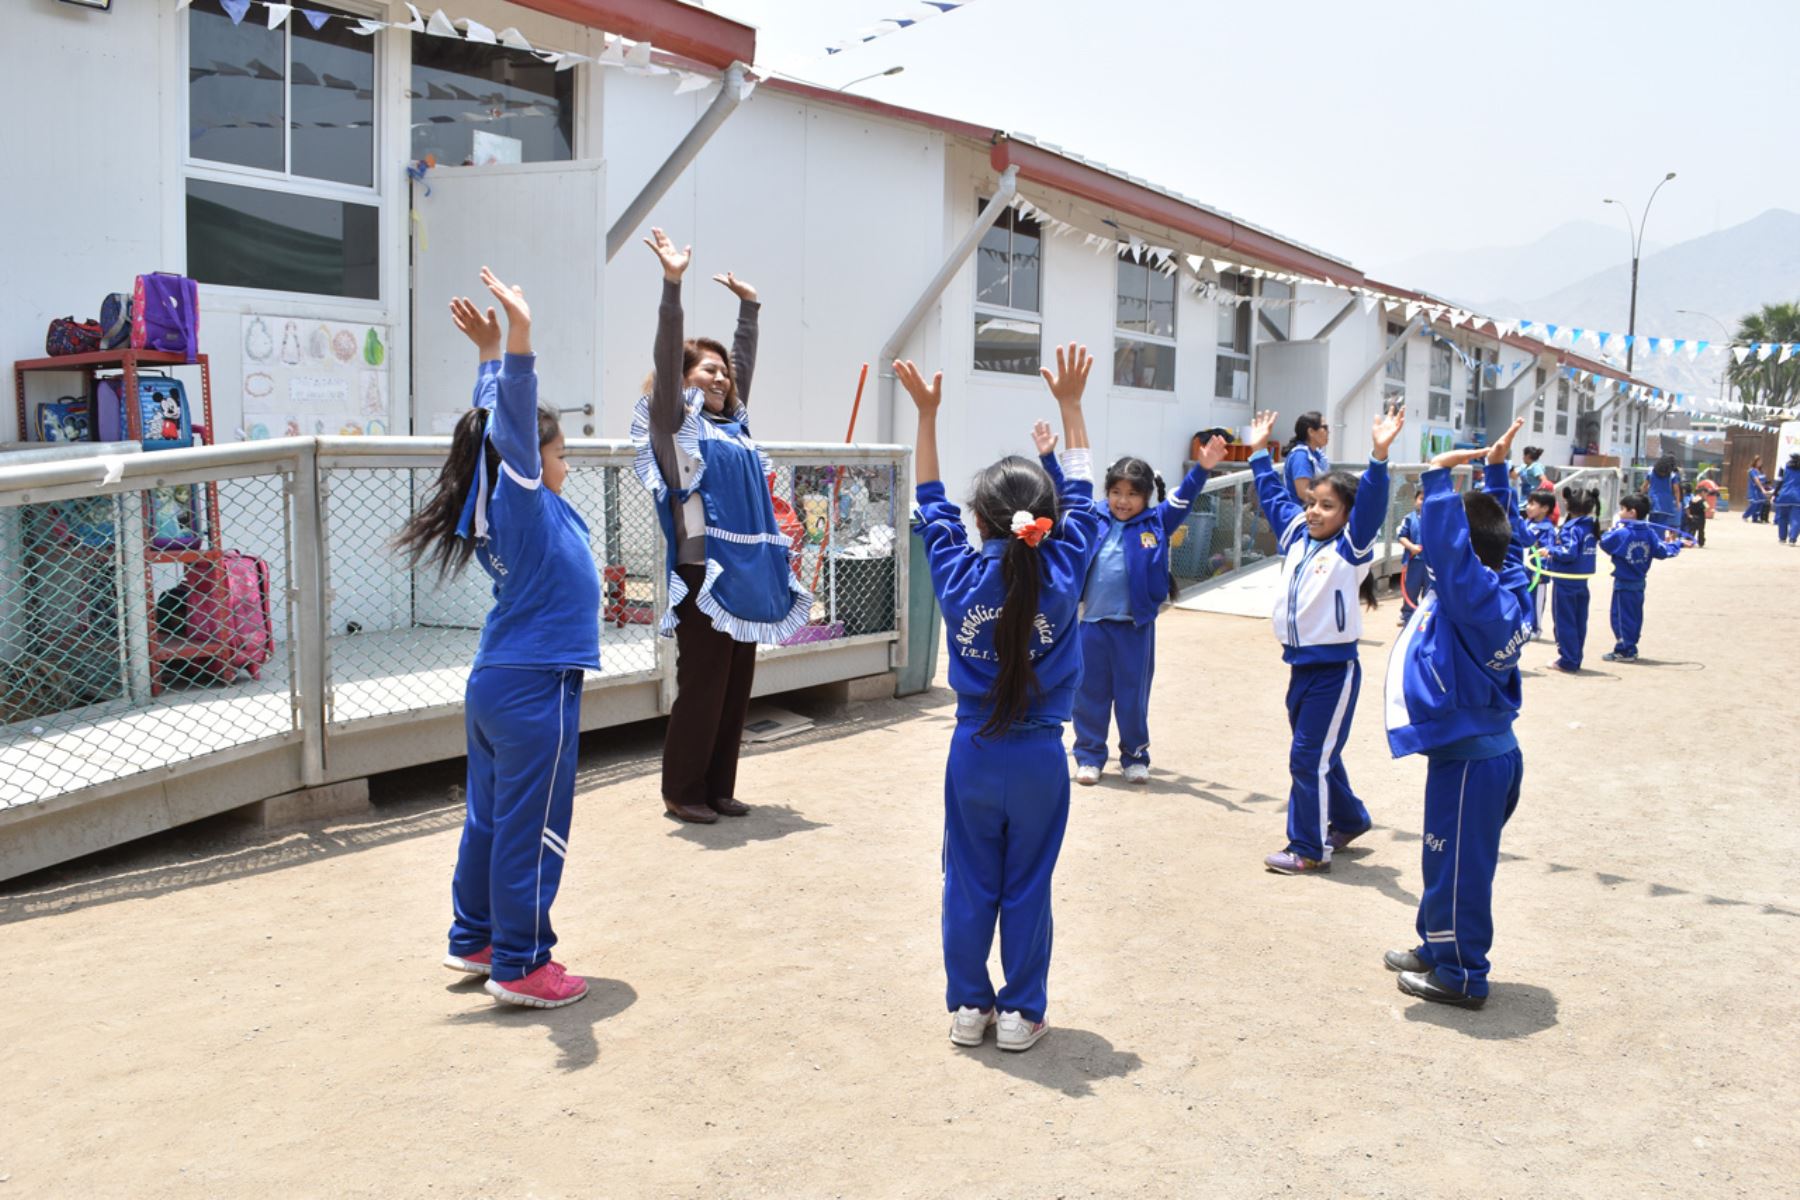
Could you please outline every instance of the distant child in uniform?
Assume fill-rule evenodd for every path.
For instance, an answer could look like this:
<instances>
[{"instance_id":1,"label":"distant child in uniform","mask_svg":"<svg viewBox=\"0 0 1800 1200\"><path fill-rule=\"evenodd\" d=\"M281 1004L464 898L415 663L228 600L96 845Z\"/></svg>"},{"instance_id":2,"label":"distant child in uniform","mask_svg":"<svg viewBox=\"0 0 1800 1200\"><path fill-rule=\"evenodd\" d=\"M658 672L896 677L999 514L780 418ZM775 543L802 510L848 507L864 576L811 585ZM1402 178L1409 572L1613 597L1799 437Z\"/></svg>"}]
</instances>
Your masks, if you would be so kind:
<instances>
[{"instance_id":1,"label":"distant child in uniform","mask_svg":"<svg viewBox=\"0 0 1800 1200\"><path fill-rule=\"evenodd\" d=\"M1398 974L1399 991L1430 1001L1468 1008L1482 1008L1488 995L1489 953L1493 938L1492 892L1502 829L1519 802L1523 759L1511 726L1521 707L1520 650L1529 637L1527 579L1507 515L1493 490L1457 495L1448 469L1484 453L1503 476L1510 433L1490 451L1460 450L1437 455L1425 475L1424 538L1436 571L1436 588L1395 643L1388 664L1385 705L1390 749L1396 757L1420 753L1428 759L1421 858L1424 886L1416 921L1417 948L1385 953L1384 963Z\"/></svg>"},{"instance_id":2,"label":"distant child in uniform","mask_svg":"<svg viewBox=\"0 0 1800 1200\"><path fill-rule=\"evenodd\" d=\"M1276 414L1266 411L1252 424L1251 461L1262 511L1278 535L1278 546L1284 557L1281 591L1271 618L1291 673L1286 705L1292 731L1287 848L1264 858L1266 869L1284 875L1329 871L1331 856L1372 827L1368 811L1351 789L1341 756L1351 725L1362 674L1356 648L1361 629L1358 597L1373 608L1372 554L1388 505L1387 453L1404 423L1403 410L1382 413L1373 423L1371 459L1361 479L1337 470L1314 480L1305 508L1291 500L1265 448Z\"/></svg>"},{"instance_id":3,"label":"distant child in uniform","mask_svg":"<svg viewBox=\"0 0 1800 1200\"><path fill-rule=\"evenodd\" d=\"M553 1009L582 999L588 985L550 958L557 939L548 919L563 869L572 812L583 672L600 670L599 633L600 582L584 522L561 494L568 472L557 414L538 405L530 310L520 289L506 286L483 267L482 280L508 316L503 358L501 329L493 308L483 313L465 297L451 301L453 320L478 347L479 363L473 406L459 421L435 492L396 539L414 561L435 560L442 576L458 574L473 556L493 582L494 603L483 625L466 692L467 810L453 881L453 913L446 967L487 978L486 991L503 1003Z\"/></svg>"},{"instance_id":4,"label":"distant child in uniform","mask_svg":"<svg viewBox=\"0 0 1800 1200\"><path fill-rule=\"evenodd\" d=\"M1606 661L1635 661L1638 656L1638 640L1642 632L1644 599L1648 572L1653 560L1676 557L1680 547L1662 527L1647 522L1651 503L1644 495L1622 497L1620 504L1620 513L1613 527L1599 539L1599 547L1611 556L1613 563L1613 589L1611 609L1611 622L1616 641L1614 650L1603 656Z\"/></svg>"},{"instance_id":5,"label":"distant child in uniform","mask_svg":"<svg viewBox=\"0 0 1800 1200\"><path fill-rule=\"evenodd\" d=\"M1110 722L1117 718L1123 779L1130 784L1148 783L1149 767L1147 711L1155 662L1155 622L1169 591L1169 540L1188 513L1191 502L1227 451L1223 438L1215 436L1201 446L1199 459L1169 499L1163 500L1163 482L1142 458L1120 458L1107 470L1101 540L1085 583L1080 631L1083 668L1074 708L1076 783L1097 784L1108 755L1106 739ZM1055 466L1047 447L1039 442L1047 469ZM1151 507L1152 492L1159 503Z\"/></svg>"},{"instance_id":6,"label":"distant child in uniform","mask_svg":"<svg viewBox=\"0 0 1800 1200\"><path fill-rule=\"evenodd\" d=\"M1689 492L1683 525L1683 531L1693 537L1697 548L1706 548L1706 526L1708 518L1708 506L1705 493L1697 487Z\"/></svg>"},{"instance_id":7,"label":"distant child in uniform","mask_svg":"<svg viewBox=\"0 0 1800 1200\"><path fill-rule=\"evenodd\" d=\"M1413 510L1402 519L1396 531L1396 540L1402 548L1401 581L1402 605L1398 625L1405 626L1430 586L1429 571L1420 542L1420 513L1423 500L1423 489L1415 485L1413 492Z\"/></svg>"},{"instance_id":8,"label":"distant child in uniform","mask_svg":"<svg viewBox=\"0 0 1800 1200\"><path fill-rule=\"evenodd\" d=\"M1561 492L1565 516L1548 557L1549 570L1556 573L1553 595L1553 613L1558 657L1552 664L1552 669L1575 674L1581 669L1589 609L1589 581L1595 572L1598 539L1596 521L1600 498L1599 490L1567 484Z\"/></svg>"},{"instance_id":9,"label":"distant child in uniform","mask_svg":"<svg viewBox=\"0 0 1800 1200\"><path fill-rule=\"evenodd\" d=\"M1789 545L1800 545L1800 453L1795 453L1790 458L1780 476L1774 495L1774 509L1779 541Z\"/></svg>"},{"instance_id":10,"label":"distant child in uniform","mask_svg":"<svg viewBox=\"0 0 1800 1200\"><path fill-rule=\"evenodd\" d=\"M949 501L940 478L935 417L942 398L942 372L927 383L912 362L896 362L894 371L918 408L916 529L925 546L932 585L947 624L949 686L957 693L957 717L946 769L942 936L953 1044L975 1047L996 1023L999 1049L1023 1052L1043 1037L1052 940L1051 883L1069 812L1070 785L1062 739L1082 669L1078 606L1083 585L1100 542L1102 514L1093 502L1092 471L1081 401L1092 360L1085 347L1057 348L1057 370L1041 372L1059 404L1068 445L1060 491L1040 464L1015 455L988 466L974 481L971 505L982 547L971 548L960 509ZM996 994L986 968L997 919L1005 984Z\"/></svg>"},{"instance_id":11,"label":"distant child in uniform","mask_svg":"<svg viewBox=\"0 0 1800 1200\"><path fill-rule=\"evenodd\" d=\"M1524 517L1525 543L1527 549L1535 547L1539 552L1538 561L1547 568L1549 556L1555 545L1558 529L1554 519L1555 507L1555 494L1546 488L1532 491L1526 500ZM1533 641L1541 637L1545 629L1544 616L1551 587L1549 577L1537 575L1532 589Z\"/></svg>"}]
</instances>

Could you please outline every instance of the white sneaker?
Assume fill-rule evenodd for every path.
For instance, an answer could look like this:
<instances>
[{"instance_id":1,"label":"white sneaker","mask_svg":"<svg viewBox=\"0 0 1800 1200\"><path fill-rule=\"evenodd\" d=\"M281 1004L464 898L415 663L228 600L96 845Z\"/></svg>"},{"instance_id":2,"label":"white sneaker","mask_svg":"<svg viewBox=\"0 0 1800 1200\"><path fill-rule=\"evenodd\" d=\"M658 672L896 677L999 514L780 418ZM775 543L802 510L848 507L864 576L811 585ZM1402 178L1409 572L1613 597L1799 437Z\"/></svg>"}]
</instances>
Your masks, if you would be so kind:
<instances>
[{"instance_id":1,"label":"white sneaker","mask_svg":"<svg viewBox=\"0 0 1800 1200\"><path fill-rule=\"evenodd\" d=\"M1140 785L1147 784L1149 780L1149 767L1144 764L1131 764L1124 767L1122 772L1123 778L1128 784L1136 784Z\"/></svg>"},{"instance_id":2,"label":"white sneaker","mask_svg":"<svg viewBox=\"0 0 1800 1200\"><path fill-rule=\"evenodd\" d=\"M983 1010L963 1005L954 1013L949 1039L958 1046L973 1047L981 1044L988 1028L996 1023L996 1013L993 1009Z\"/></svg>"},{"instance_id":3,"label":"white sneaker","mask_svg":"<svg viewBox=\"0 0 1800 1200\"><path fill-rule=\"evenodd\" d=\"M1001 1050L1017 1052L1027 1050L1037 1043L1048 1031L1047 1022L1027 1022L1018 1011L1000 1013L997 1036L997 1044Z\"/></svg>"},{"instance_id":4,"label":"white sneaker","mask_svg":"<svg viewBox=\"0 0 1800 1200\"><path fill-rule=\"evenodd\" d=\"M1089 765L1078 765L1074 777L1076 783L1085 786L1094 786L1099 780L1101 772L1100 767Z\"/></svg>"}]
</instances>

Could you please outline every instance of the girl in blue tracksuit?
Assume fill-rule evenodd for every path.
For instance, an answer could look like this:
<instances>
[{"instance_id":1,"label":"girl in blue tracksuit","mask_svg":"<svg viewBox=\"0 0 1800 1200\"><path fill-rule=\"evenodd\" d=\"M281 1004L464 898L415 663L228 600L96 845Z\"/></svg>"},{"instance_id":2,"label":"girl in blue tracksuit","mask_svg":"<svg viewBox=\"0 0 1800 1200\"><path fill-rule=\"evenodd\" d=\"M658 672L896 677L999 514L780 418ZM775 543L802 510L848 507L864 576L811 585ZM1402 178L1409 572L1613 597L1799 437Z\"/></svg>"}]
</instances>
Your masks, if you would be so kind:
<instances>
[{"instance_id":1,"label":"girl in blue tracksuit","mask_svg":"<svg viewBox=\"0 0 1800 1200\"><path fill-rule=\"evenodd\" d=\"M1304 505L1310 502L1312 488L1315 482L1324 478L1330 471L1330 463L1325 453L1330 431L1319 411L1309 411L1296 418L1293 438L1285 450L1282 474L1288 494L1296 503Z\"/></svg>"},{"instance_id":2,"label":"girl in blue tracksuit","mask_svg":"<svg viewBox=\"0 0 1800 1200\"><path fill-rule=\"evenodd\" d=\"M1747 502L1742 519L1746 521L1757 522L1765 521L1768 517L1769 503L1772 493L1761 470L1761 456L1754 456L1747 473Z\"/></svg>"},{"instance_id":3,"label":"girl in blue tracksuit","mask_svg":"<svg viewBox=\"0 0 1800 1200\"><path fill-rule=\"evenodd\" d=\"M1649 519L1652 523L1679 531L1679 514L1682 504L1682 491L1679 472L1674 455L1664 454L1655 464L1648 479L1647 490L1649 506Z\"/></svg>"},{"instance_id":4,"label":"girl in blue tracksuit","mask_svg":"<svg viewBox=\"0 0 1800 1200\"><path fill-rule=\"evenodd\" d=\"M1600 495L1597 489L1581 489L1571 484L1563 487L1561 493L1565 515L1547 559L1548 570L1556 573L1553 592L1553 614L1558 657L1552 664L1552 668L1568 673L1579 672L1582 663L1589 608L1589 580L1595 573L1597 541L1596 524ZM1539 588L1544 586L1544 577L1540 576Z\"/></svg>"},{"instance_id":5,"label":"girl in blue tracksuit","mask_svg":"<svg viewBox=\"0 0 1800 1200\"><path fill-rule=\"evenodd\" d=\"M1396 530L1395 539L1402 548L1401 573L1401 591L1402 605L1399 623L1403 627L1430 586L1429 569L1421 540L1420 511L1423 496L1421 488L1414 487L1414 510L1403 517Z\"/></svg>"},{"instance_id":6,"label":"girl in blue tracksuit","mask_svg":"<svg viewBox=\"0 0 1800 1200\"><path fill-rule=\"evenodd\" d=\"M557 940L549 918L563 868L571 819L583 672L599 669L600 583L583 521L560 494L568 473L557 415L538 405L529 309L520 289L507 287L484 268L482 280L508 315L504 358L500 325L491 306L484 315L466 298L452 301L453 320L477 345L480 357L473 407L460 419L435 493L397 538L416 564L432 560L444 576L457 574L473 556L493 582L494 603L484 623L466 691L467 812L452 885L453 914L446 967L487 977L486 990L501 1002L550 1009L581 1000L588 986L550 958Z\"/></svg>"},{"instance_id":7,"label":"girl in blue tracksuit","mask_svg":"<svg viewBox=\"0 0 1800 1200\"><path fill-rule=\"evenodd\" d=\"M1790 545L1800 544L1800 452L1791 456L1779 479L1774 498L1774 508L1779 540Z\"/></svg>"},{"instance_id":8,"label":"girl in blue tracksuit","mask_svg":"<svg viewBox=\"0 0 1800 1200\"><path fill-rule=\"evenodd\" d=\"M1541 560L1545 561L1554 548L1558 530L1554 519L1555 495L1551 490L1533 490L1526 499L1523 523L1522 545L1524 549L1537 549ZM1531 590L1532 604L1533 640L1540 638L1545 630L1545 612L1551 589L1547 578L1539 578Z\"/></svg>"},{"instance_id":9,"label":"girl in blue tracksuit","mask_svg":"<svg viewBox=\"0 0 1800 1200\"><path fill-rule=\"evenodd\" d=\"M1387 450L1405 422L1403 410L1378 416L1372 431L1373 454L1361 481L1339 471L1316 480L1304 509L1289 498L1264 449L1276 414L1265 413L1252 425L1251 461L1262 511L1279 535L1278 546L1284 557L1283 586L1271 619L1291 671L1286 704L1293 733L1287 848L1264 858L1267 869L1284 875L1329 870L1331 855L1371 827L1370 815L1351 788L1341 759L1362 678L1356 645L1361 629L1358 595L1373 606L1372 551L1384 520L1388 499Z\"/></svg>"},{"instance_id":10,"label":"girl in blue tracksuit","mask_svg":"<svg viewBox=\"0 0 1800 1200\"><path fill-rule=\"evenodd\" d=\"M1081 631L1083 670L1074 708L1076 783L1096 784L1108 756L1106 740L1109 725L1116 717L1123 776L1128 783L1147 784L1149 759L1148 703L1154 670L1156 618L1169 591L1169 540L1225 451L1224 438L1216 436L1201 448L1200 458L1169 499L1162 500L1162 481L1142 458L1121 458L1106 473L1103 533L1084 586ZM1160 503L1150 506L1152 490Z\"/></svg>"},{"instance_id":11,"label":"girl in blue tracksuit","mask_svg":"<svg viewBox=\"0 0 1800 1200\"><path fill-rule=\"evenodd\" d=\"M1420 753L1428 759L1421 858L1424 885L1416 921L1417 947L1384 955L1401 991L1429 1001L1479 1009L1488 996L1488 952L1493 940L1491 897L1502 829L1516 807L1522 785L1522 757L1512 727L1521 705L1520 650L1530 636L1528 582L1506 512L1494 502L1496 469L1503 489L1509 432L1491 451L1467 450L1439 454L1421 480L1426 493L1422 522L1436 573L1436 587L1395 643L1388 664L1385 708L1390 749L1395 757ZM1448 468L1490 452L1488 491L1457 496Z\"/></svg>"},{"instance_id":12,"label":"girl in blue tracksuit","mask_svg":"<svg viewBox=\"0 0 1800 1200\"><path fill-rule=\"evenodd\" d=\"M1057 372L1042 372L1060 406L1069 448L1061 489L1037 463L1016 456L1000 460L975 478L971 503L982 546L971 548L961 512L948 498L939 476L936 429L942 374L927 383L912 362L896 362L894 371L918 408L916 529L925 547L934 592L944 614L949 650L948 680L957 697L957 717L946 769L942 936L953 1043L978 1046L992 1024L1001 1050L1024 1051L1044 1035L1052 936L1051 881L1068 816L1070 787L1062 736L1082 669L1078 617L1080 591L1099 543L1102 516L1095 506L1081 399L1092 361L1084 346L1057 349ZM997 920L1005 984L996 993L986 968Z\"/></svg>"},{"instance_id":13,"label":"girl in blue tracksuit","mask_svg":"<svg viewBox=\"0 0 1800 1200\"><path fill-rule=\"evenodd\" d=\"M1679 543L1667 539L1663 529L1646 521L1649 503L1642 495L1621 498L1619 515L1613 527L1599 538L1599 548L1609 554L1613 562L1613 589L1611 607L1611 622L1616 641L1614 650L1603 656L1606 661L1634 661L1638 656L1638 640L1642 631L1644 598L1650 564L1656 559L1676 557L1680 548Z\"/></svg>"}]
</instances>

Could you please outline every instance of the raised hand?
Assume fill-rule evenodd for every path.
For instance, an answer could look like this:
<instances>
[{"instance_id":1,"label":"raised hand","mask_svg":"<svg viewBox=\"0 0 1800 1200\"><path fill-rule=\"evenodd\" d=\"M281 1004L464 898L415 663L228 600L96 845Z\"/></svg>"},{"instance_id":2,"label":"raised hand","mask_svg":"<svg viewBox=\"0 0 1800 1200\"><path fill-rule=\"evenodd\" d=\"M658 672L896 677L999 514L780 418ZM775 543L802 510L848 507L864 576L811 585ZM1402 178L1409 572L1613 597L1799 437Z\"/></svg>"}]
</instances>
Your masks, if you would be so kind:
<instances>
[{"instance_id":1,"label":"raised hand","mask_svg":"<svg viewBox=\"0 0 1800 1200\"><path fill-rule=\"evenodd\" d=\"M457 328L476 344L482 362L500 358L503 335L496 311L491 305L484 312L468 298L459 296L452 299L449 305L453 321Z\"/></svg>"},{"instance_id":2,"label":"raised hand","mask_svg":"<svg viewBox=\"0 0 1800 1200\"><path fill-rule=\"evenodd\" d=\"M1514 439L1523 426L1525 418L1521 415L1509 427L1494 443L1488 452L1487 460L1491 465L1506 462L1510 455L1510 449Z\"/></svg>"},{"instance_id":3,"label":"raised hand","mask_svg":"<svg viewBox=\"0 0 1800 1200\"><path fill-rule=\"evenodd\" d=\"M1038 456L1042 457L1055 453L1058 443L1058 436L1052 429L1048 422L1039 419L1032 427L1031 434Z\"/></svg>"},{"instance_id":4,"label":"raised hand","mask_svg":"<svg viewBox=\"0 0 1800 1200\"><path fill-rule=\"evenodd\" d=\"M1267 445L1279 414L1273 410L1267 410L1256 415L1252 422L1251 435L1246 444L1253 454Z\"/></svg>"},{"instance_id":5,"label":"raised hand","mask_svg":"<svg viewBox=\"0 0 1800 1200\"><path fill-rule=\"evenodd\" d=\"M1055 351L1056 369L1054 373L1047 368L1040 368L1040 373L1059 405L1066 407L1080 405L1094 360L1085 346L1072 342L1066 346L1058 346Z\"/></svg>"},{"instance_id":6,"label":"raised hand","mask_svg":"<svg viewBox=\"0 0 1800 1200\"><path fill-rule=\"evenodd\" d=\"M1474 448L1470 449L1455 449L1442 452L1430 459L1430 466L1435 469L1456 467L1486 456L1489 452L1487 448Z\"/></svg>"},{"instance_id":7,"label":"raised hand","mask_svg":"<svg viewBox=\"0 0 1800 1200\"><path fill-rule=\"evenodd\" d=\"M1372 458L1379 461L1387 459L1390 448L1405 424L1405 412L1402 407L1379 414L1373 424L1371 434L1373 446Z\"/></svg>"},{"instance_id":8,"label":"raised hand","mask_svg":"<svg viewBox=\"0 0 1800 1200\"><path fill-rule=\"evenodd\" d=\"M514 354L532 354L530 336L532 314L520 286L504 284L489 268L483 266L481 273L482 281L504 310L508 319L507 352Z\"/></svg>"},{"instance_id":9,"label":"raised hand","mask_svg":"<svg viewBox=\"0 0 1800 1200\"><path fill-rule=\"evenodd\" d=\"M652 249L661 262L665 280L676 283L681 279L691 260L692 251L691 244L678 250L662 229L652 227L650 238L644 239L644 243Z\"/></svg>"},{"instance_id":10,"label":"raised hand","mask_svg":"<svg viewBox=\"0 0 1800 1200\"><path fill-rule=\"evenodd\" d=\"M758 298L757 289L747 282L737 279L731 271L712 276L713 280L724 286L734 293L740 300L748 302L756 302Z\"/></svg>"},{"instance_id":11,"label":"raised hand","mask_svg":"<svg viewBox=\"0 0 1800 1200\"><path fill-rule=\"evenodd\" d=\"M914 363L909 360L896 360L894 367L895 374L912 399L922 417L935 415L942 401L942 371L937 372L928 385Z\"/></svg>"},{"instance_id":12,"label":"raised hand","mask_svg":"<svg viewBox=\"0 0 1800 1200\"><path fill-rule=\"evenodd\" d=\"M1216 435L1201 446L1197 462L1201 467L1209 472L1225 459L1227 451L1227 444L1222 436Z\"/></svg>"}]
</instances>

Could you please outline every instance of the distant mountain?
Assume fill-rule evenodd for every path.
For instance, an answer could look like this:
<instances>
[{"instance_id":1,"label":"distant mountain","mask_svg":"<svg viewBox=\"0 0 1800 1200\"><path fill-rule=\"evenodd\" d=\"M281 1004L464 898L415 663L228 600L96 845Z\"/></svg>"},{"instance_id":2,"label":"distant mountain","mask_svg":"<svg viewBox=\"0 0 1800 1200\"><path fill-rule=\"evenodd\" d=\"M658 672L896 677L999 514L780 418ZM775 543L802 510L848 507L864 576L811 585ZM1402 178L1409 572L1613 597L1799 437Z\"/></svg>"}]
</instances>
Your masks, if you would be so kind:
<instances>
[{"instance_id":1,"label":"distant mountain","mask_svg":"<svg viewBox=\"0 0 1800 1200\"><path fill-rule=\"evenodd\" d=\"M1646 256L1640 265L1636 330L1642 335L1720 341L1721 327L1705 317L1685 315L1677 310L1689 310L1714 316L1734 333L1740 318L1767 303L1800 299L1800 213L1775 208L1737 226L1686 241ZM1485 301L1470 306L1496 316L1623 333L1629 325L1630 269L1628 261L1543 293L1508 293L1538 296L1525 302ZM1634 364L1635 374L1659 386L1694 394L1716 395L1719 385L1720 356L1707 356L1690 363L1685 356L1638 355ZM1591 340L1582 347L1584 354L1598 354Z\"/></svg>"},{"instance_id":2,"label":"distant mountain","mask_svg":"<svg viewBox=\"0 0 1800 1200\"><path fill-rule=\"evenodd\" d=\"M1629 244L1623 228L1583 220L1562 225L1527 245L1432 252L1374 268L1375 277L1401 286L1421 288L1466 305L1486 297L1488 303L1500 303L1493 298L1544 296L1628 258ZM1647 246L1652 254L1661 247Z\"/></svg>"}]
</instances>

